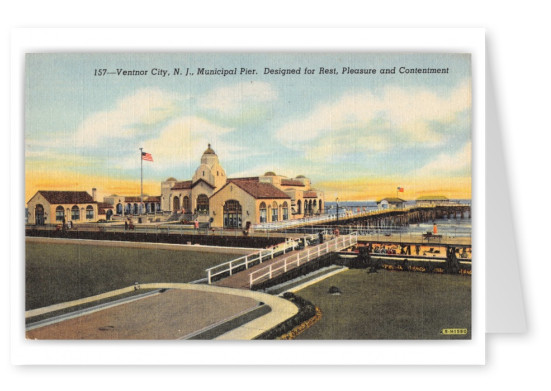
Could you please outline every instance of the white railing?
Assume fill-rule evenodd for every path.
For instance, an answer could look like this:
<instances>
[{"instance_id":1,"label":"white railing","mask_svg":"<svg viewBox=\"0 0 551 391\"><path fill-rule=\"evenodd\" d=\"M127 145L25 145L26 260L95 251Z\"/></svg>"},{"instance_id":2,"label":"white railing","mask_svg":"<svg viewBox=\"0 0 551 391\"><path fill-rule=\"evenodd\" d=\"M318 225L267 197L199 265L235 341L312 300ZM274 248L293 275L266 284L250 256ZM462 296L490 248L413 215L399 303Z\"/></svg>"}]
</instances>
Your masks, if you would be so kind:
<instances>
[{"instance_id":1,"label":"white railing","mask_svg":"<svg viewBox=\"0 0 551 391\"><path fill-rule=\"evenodd\" d=\"M314 240L318 235L310 235L300 239L287 239L283 242L270 248L261 250L257 252L243 256L207 269L206 268L208 285L212 283L212 279L217 276L226 274L233 275L234 271L243 268L247 269L251 266L261 263L267 260L283 254L283 255L293 250L300 245L300 240Z\"/></svg>"},{"instance_id":2,"label":"white railing","mask_svg":"<svg viewBox=\"0 0 551 391\"><path fill-rule=\"evenodd\" d=\"M262 280L269 280L276 276L284 273L299 266L309 262L331 252L336 252L351 246L357 244L358 240L357 232L352 234L336 237L321 244L313 247L307 247L303 250L276 261L267 266L254 271L249 274L249 286L252 287L256 283Z\"/></svg>"},{"instance_id":3,"label":"white railing","mask_svg":"<svg viewBox=\"0 0 551 391\"><path fill-rule=\"evenodd\" d=\"M253 229L258 230L272 230L314 223L324 223L332 221L343 220L350 218L355 218L387 213L390 211L405 211L419 207L415 205L410 205L400 208L376 209L366 210L361 207L354 208L350 207L341 207L337 216L336 209L329 210L324 214L279 222L262 223L253 225ZM424 206L427 207L435 207L433 206Z\"/></svg>"},{"instance_id":4,"label":"white railing","mask_svg":"<svg viewBox=\"0 0 551 391\"><path fill-rule=\"evenodd\" d=\"M418 204L412 205L407 205L399 208L395 207L382 209L380 208L367 210L362 207L344 207L339 208L338 219L335 208L328 210L323 214L296 219L278 222L271 222L267 223L253 224L253 229L266 231L273 230L279 230L283 228L287 228L310 224L317 223L325 223L333 221L343 220L344 221L350 218L356 218L382 214L392 211L407 211L421 207L424 208L435 208L438 206L471 206L468 204L462 204L449 202L447 203L441 203L433 205Z\"/></svg>"}]
</instances>

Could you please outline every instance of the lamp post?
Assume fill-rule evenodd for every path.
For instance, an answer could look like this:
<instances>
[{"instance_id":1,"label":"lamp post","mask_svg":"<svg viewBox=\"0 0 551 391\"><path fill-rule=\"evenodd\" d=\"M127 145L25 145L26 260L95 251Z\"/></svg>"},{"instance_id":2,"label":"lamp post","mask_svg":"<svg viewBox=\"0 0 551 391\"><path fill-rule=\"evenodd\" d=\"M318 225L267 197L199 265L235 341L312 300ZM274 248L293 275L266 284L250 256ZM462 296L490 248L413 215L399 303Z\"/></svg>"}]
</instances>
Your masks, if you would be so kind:
<instances>
[{"instance_id":1,"label":"lamp post","mask_svg":"<svg viewBox=\"0 0 551 391\"><path fill-rule=\"evenodd\" d=\"M339 199L337 196L336 201L336 207L337 213L336 224L338 227L339 217Z\"/></svg>"}]
</instances>

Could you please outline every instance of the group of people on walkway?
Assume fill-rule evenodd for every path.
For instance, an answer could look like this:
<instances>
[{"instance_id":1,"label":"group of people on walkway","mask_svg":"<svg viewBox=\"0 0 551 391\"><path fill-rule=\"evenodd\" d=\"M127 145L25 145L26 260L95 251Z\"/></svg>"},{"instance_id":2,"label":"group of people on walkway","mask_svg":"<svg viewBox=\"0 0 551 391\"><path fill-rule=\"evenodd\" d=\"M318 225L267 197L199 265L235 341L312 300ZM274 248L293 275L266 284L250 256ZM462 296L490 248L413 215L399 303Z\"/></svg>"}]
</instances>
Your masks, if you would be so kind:
<instances>
[{"instance_id":1,"label":"group of people on walkway","mask_svg":"<svg viewBox=\"0 0 551 391\"><path fill-rule=\"evenodd\" d=\"M133 230L135 229L134 224L132 218L131 219L130 217L125 220L125 231L128 230Z\"/></svg>"}]
</instances>

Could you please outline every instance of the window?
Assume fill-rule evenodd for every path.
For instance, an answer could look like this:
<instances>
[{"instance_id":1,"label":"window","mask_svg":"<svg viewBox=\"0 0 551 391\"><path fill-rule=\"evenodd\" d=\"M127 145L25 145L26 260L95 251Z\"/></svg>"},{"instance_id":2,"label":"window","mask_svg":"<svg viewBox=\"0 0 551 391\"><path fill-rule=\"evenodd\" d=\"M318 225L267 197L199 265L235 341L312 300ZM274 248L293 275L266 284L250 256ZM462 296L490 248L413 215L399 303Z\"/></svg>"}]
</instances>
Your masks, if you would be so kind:
<instances>
[{"instance_id":1,"label":"window","mask_svg":"<svg viewBox=\"0 0 551 391\"><path fill-rule=\"evenodd\" d=\"M187 214L191 212L190 200L188 196L184 196L183 201L183 208Z\"/></svg>"},{"instance_id":2,"label":"window","mask_svg":"<svg viewBox=\"0 0 551 391\"><path fill-rule=\"evenodd\" d=\"M288 206L287 202L284 202L282 206L282 219L283 221L288 220Z\"/></svg>"},{"instance_id":3,"label":"window","mask_svg":"<svg viewBox=\"0 0 551 391\"><path fill-rule=\"evenodd\" d=\"M197 198L197 213L203 215L208 215L209 213L209 202L208 197L204 194L200 194Z\"/></svg>"},{"instance_id":4,"label":"window","mask_svg":"<svg viewBox=\"0 0 551 391\"><path fill-rule=\"evenodd\" d=\"M94 218L94 211L92 206L90 205L89 204L86 208L86 219L89 220L90 220Z\"/></svg>"},{"instance_id":5,"label":"window","mask_svg":"<svg viewBox=\"0 0 551 391\"><path fill-rule=\"evenodd\" d=\"M262 202L259 207L260 224L261 223L263 223L267 221L266 216L267 218L266 211L266 204L263 202Z\"/></svg>"},{"instance_id":6,"label":"window","mask_svg":"<svg viewBox=\"0 0 551 391\"><path fill-rule=\"evenodd\" d=\"M174 196L173 201L173 211L175 212L179 211L180 207L180 200L178 196Z\"/></svg>"},{"instance_id":7,"label":"window","mask_svg":"<svg viewBox=\"0 0 551 391\"><path fill-rule=\"evenodd\" d=\"M224 205L224 228L241 228L242 224L242 208L239 202L235 200L228 200Z\"/></svg>"},{"instance_id":8,"label":"window","mask_svg":"<svg viewBox=\"0 0 551 391\"><path fill-rule=\"evenodd\" d=\"M80 212L78 206L74 205L71 210L71 220L79 220L80 218Z\"/></svg>"},{"instance_id":9,"label":"window","mask_svg":"<svg viewBox=\"0 0 551 391\"><path fill-rule=\"evenodd\" d=\"M278 206L276 202L274 202L272 206L272 220L273 222L277 222L278 220Z\"/></svg>"},{"instance_id":10,"label":"window","mask_svg":"<svg viewBox=\"0 0 551 391\"><path fill-rule=\"evenodd\" d=\"M64 208L62 206L58 206L56 209L56 221L58 221L62 222L64 218L65 214L64 212Z\"/></svg>"}]
</instances>

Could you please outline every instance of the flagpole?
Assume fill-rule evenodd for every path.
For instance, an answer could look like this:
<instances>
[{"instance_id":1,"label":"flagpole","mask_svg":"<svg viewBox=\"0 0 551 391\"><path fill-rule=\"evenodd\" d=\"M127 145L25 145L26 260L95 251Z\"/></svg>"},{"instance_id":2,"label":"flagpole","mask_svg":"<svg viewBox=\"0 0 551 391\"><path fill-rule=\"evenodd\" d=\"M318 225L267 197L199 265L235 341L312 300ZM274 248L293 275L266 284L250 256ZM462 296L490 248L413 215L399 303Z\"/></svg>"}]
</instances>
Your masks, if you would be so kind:
<instances>
[{"instance_id":1,"label":"flagpole","mask_svg":"<svg viewBox=\"0 0 551 391\"><path fill-rule=\"evenodd\" d=\"M141 184L140 203L140 215L142 214L143 210L143 154L143 148L138 148L140 149L140 153L141 171Z\"/></svg>"}]
</instances>

